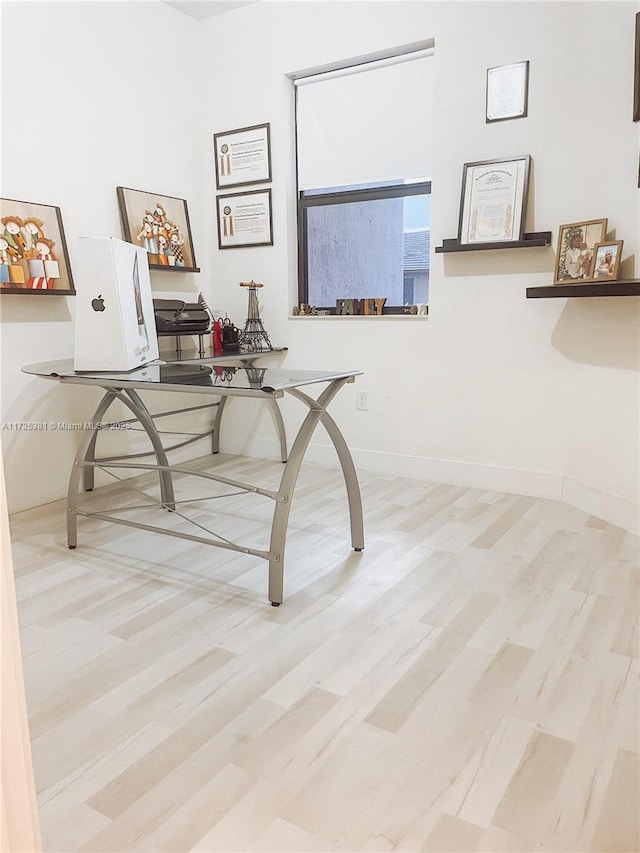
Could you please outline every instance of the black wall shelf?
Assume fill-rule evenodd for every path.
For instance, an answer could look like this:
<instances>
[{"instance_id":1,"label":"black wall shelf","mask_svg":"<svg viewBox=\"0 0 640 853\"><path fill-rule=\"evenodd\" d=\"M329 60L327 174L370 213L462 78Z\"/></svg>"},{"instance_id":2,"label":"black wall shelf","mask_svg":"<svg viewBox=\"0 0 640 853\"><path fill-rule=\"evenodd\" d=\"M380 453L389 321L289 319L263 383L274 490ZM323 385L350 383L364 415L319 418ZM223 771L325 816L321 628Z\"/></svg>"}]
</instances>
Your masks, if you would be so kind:
<instances>
[{"instance_id":1,"label":"black wall shelf","mask_svg":"<svg viewBox=\"0 0 640 853\"><path fill-rule=\"evenodd\" d=\"M467 252L471 251L541 247L549 246L551 243L551 231L545 232L533 232L524 234L523 239L515 241L504 241L485 243L461 244L457 238L443 239L443 245L435 247L435 253Z\"/></svg>"},{"instance_id":2,"label":"black wall shelf","mask_svg":"<svg viewBox=\"0 0 640 853\"><path fill-rule=\"evenodd\" d=\"M640 279L629 279L609 282L580 282L573 284L563 284L526 288L526 298L550 298L595 297L640 296Z\"/></svg>"}]
</instances>

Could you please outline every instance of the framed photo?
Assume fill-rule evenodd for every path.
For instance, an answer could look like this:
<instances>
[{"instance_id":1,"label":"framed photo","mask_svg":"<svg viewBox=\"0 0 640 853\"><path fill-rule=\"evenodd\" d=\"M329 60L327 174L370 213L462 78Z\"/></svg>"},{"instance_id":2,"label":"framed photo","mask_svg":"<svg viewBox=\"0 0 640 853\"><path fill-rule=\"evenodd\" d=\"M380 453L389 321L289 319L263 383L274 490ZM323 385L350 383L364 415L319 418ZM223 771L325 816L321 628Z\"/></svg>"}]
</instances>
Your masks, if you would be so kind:
<instances>
[{"instance_id":1,"label":"framed photo","mask_svg":"<svg viewBox=\"0 0 640 853\"><path fill-rule=\"evenodd\" d=\"M267 123L214 134L214 151L216 182L217 189L222 189L245 185L271 182L270 124Z\"/></svg>"},{"instance_id":2,"label":"framed photo","mask_svg":"<svg viewBox=\"0 0 640 853\"><path fill-rule=\"evenodd\" d=\"M633 121L640 121L640 11L635 15L635 51L634 74L634 89L633 112Z\"/></svg>"},{"instance_id":3,"label":"framed photo","mask_svg":"<svg viewBox=\"0 0 640 853\"><path fill-rule=\"evenodd\" d=\"M495 67L487 69L486 94L486 123L516 118L527 117L528 99L529 60L517 63Z\"/></svg>"},{"instance_id":4,"label":"framed photo","mask_svg":"<svg viewBox=\"0 0 640 853\"><path fill-rule=\"evenodd\" d=\"M622 252L623 240L600 243L596 244L594 248L594 255L591 273L591 280L600 282L603 281L613 281L617 279Z\"/></svg>"},{"instance_id":5,"label":"framed photo","mask_svg":"<svg viewBox=\"0 0 640 853\"><path fill-rule=\"evenodd\" d=\"M524 234L531 158L528 154L522 156L482 161L464 164L458 235L458 241L462 244L471 244L509 242L521 240Z\"/></svg>"},{"instance_id":6,"label":"framed photo","mask_svg":"<svg viewBox=\"0 0 640 853\"><path fill-rule=\"evenodd\" d=\"M272 224L271 188L263 190L257 190L234 194L217 196L218 244L220 249L273 245Z\"/></svg>"},{"instance_id":7,"label":"framed photo","mask_svg":"<svg viewBox=\"0 0 640 853\"><path fill-rule=\"evenodd\" d=\"M187 206L187 202L183 199L175 198L159 194L122 187L116 187L124 240L133 244L144 247L148 253L149 269L178 272L200 272L196 264Z\"/></svg>"},{"instance_id":8,"label":"framed photo","mask_svg":"<svg viewBox=\"0 0 640 853\"><path fill-rule=\"evenodd\" d=\"M43 204L0 198L0 293L75 295L60 207Z\"/></svg>"},{"instance_id":9,"label":"framed photo","mask_svg":"<svg viewBox=\"0 0 640 853\"><path fill-rule=\"evenodd\" d=\"M554 284L564 284L581 281L590 280L593 267L595 247L605 241L607 226L607 219L600 219L561 225L559 230L557 255L554 276Z\"/></svg>"}]
</instances>

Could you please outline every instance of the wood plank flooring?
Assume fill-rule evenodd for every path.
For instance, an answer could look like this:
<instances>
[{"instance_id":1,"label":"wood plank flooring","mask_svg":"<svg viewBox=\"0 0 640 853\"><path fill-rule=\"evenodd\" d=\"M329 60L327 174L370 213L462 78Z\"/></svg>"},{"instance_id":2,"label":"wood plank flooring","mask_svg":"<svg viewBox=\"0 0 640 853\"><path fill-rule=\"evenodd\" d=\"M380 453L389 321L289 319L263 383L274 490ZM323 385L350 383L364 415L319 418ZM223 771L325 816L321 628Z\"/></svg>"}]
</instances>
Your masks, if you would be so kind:
<instances>
[{"instance_id":1,"label":"wood plank flooring","mask_svg":"<svg viewBox=\"0 0 640 853\"><path fill-rule=\"evenodd\" d=\"M12 529L28 702L43 840L46 851L518 851L639 851L639 539L558 502L361 473L367 549L359 555L350 549L346 498L339 471L305 464L292 507L285 565L285 603L274 609L267 602L267 562L255 558L81 517L77 551L66 549L63 502L14 515ZM266 548L272 504L254 495L193 505L200 524L216 517L228 539ZM226 475L274 488L282 472L281 463L219 456L213 464ZM92 507L139 505L142 499L116 484L84 496ZM194 493L186 478L179 478L178 498ZM182 527L181 518L162 513L163 524ZM151 475L135 482L156 494ZM146 508L136 517L152 521L159 512ZM199 495L212 493L211 484L198 481Z\"/></svg>"}]
</instances>

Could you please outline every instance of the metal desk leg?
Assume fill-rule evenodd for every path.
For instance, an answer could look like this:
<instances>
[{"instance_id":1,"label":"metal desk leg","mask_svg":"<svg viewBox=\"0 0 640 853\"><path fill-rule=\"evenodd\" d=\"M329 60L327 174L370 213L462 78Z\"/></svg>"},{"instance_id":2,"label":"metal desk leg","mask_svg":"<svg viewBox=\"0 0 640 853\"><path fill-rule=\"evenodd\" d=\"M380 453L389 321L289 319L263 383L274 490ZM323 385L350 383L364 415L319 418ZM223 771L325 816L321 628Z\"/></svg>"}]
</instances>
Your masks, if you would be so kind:
<instances>
[{"instance_id":1,"label":"metal desk leg","mask_svg":"<svg viewBox=\"0 0 640 853\"><path fill-rule=\"evenodd\" d=\"M269 561L269 599L273 605L277 606L283 601L284 569L284 556L287 525L295 486L303 459L311 438L319 422L323 421L326 407L349 378L342 378L331 382L316 400L296 389L288 389L288 393L305 403L310 410L304 420L294 440L280 485L279 492L281 500L277 502L274 511L269 551L274 555ZM327 416L327 428L338 453L344 475L347 489L351 519L352 540L355 548L362 549L364 545L361 498L355 468L346 444L334 421Z\"/></svg>"},{"instance_id":2,"label":"metal desk leg","mask_svg":"<svg viewBox=\"0 0 640 853\"><path fill-rule=\"evenodd\" d=\"M275 398L269 396L268 400L276 423L280 445L281 460L284 464L287 460L287 445L285 425L277 402ZM214 420L212 440L212 453L216 455L219 451L221 423L223 413L228 397L222 395L219 400L215 419Z\"/></svg>"},{"instance_id":3,"label":"metal desk leg","mask_svg":"<svg viewBox=\"0 0 640 853\"><path fill-rule=\"evenodd\" d=\"M158 465L164 466L165 470L159 470L161 497L162 505L171 510L175 509L175 500L171 472L167 470L168 460L152 417L139 395L132 388L123 393L121 389L108 389L91 419L92 424L100 424L104 415L115 399L118 399L130 409L145 430L152 444ZM77 547L77 511L80 482L84 472L89 468L93 471L93 464L95 460L95 447L99 427L84 434L75 457L68 488L67 509L67 536L69 549Z\"/></svg>"},{"instance_id":4,"label":"metal desk leg","mask_svg":"<svg viewBox=\"0 0 640 853\"><path fill-rule=\"evenodd\" d=\"M362 503L358 479L353 460L343 435L330 415L325 411L322 416L321 421L332 441L336 450L342 469L345 481L350 515L351 535L352 548L357 551L364 550L364 528Z\"/></svg>"},{"instance_id":5,"label":"metal desk leg","mask_svg":"<svg viewBox=\"0 0 640 853\"><path fill-rule=\"evenodd\" d=\"M95 446L98 429L97 426L94 430L85 432L81 441L75 457L68 487L67 510L67 539L69 548L77 548L77 509L80 481L86 468L85 462L94 462ZM104 414L116 398L120 397L118 390L108 390L100 402L94 414L91 423L96 424L100 423Z\"/></svg>"},{"instance_id":6,"label":"metal desk leg","mask_svg":"<svg viewBox=\"0 0 640 853\"><path fill-rule=\"evenodd\" d=\"M287 447L286 432L284 422L277 401L274 397L270 397L269 401L276 424L280 443L281 461L286 464L288 455Z\"/></svg>"},{"instance_id":7,"label":"metal desk leg","mask_svg":"<svg viewBox=\"0 0 640 853\"><path fill-rule=\"evenodd\" d=\"M158 432L152 417L140 396L134 389L128 389L124 392L131 399L127 401L125 397L121 398L132 410L149 437L153 447L158 465L167 468L169 463ZM175 500L171 472L167 470L159 470L162 505L172 510L175 510Z\"/></svg>"},{"instance_id":8,"label":"metal desk leg","mask_svg":"<svg viewBox=\"0 0 640 853\"><path fill-rule=\"evenodd\" d=\"M91 466L84 467L83 476L84 491L92 491L95 483L95 469ZM95 430L88 448L86 456L87 461L95 461L95 450L98 432L99 431Z\"/></svg>"},{"instance_id":9,"label":"metal desk leg","mask_svg":"<svg viewBox=\"0 0 640 853\"><path fill-rule=\"evenodd\" d=\"M223 395L219 398L216 415L214 421L212 439L212 453L216 455L219 451L220 433L222 416L225 405L227 401L228 397Z\"/></svg>"}]
</instances>

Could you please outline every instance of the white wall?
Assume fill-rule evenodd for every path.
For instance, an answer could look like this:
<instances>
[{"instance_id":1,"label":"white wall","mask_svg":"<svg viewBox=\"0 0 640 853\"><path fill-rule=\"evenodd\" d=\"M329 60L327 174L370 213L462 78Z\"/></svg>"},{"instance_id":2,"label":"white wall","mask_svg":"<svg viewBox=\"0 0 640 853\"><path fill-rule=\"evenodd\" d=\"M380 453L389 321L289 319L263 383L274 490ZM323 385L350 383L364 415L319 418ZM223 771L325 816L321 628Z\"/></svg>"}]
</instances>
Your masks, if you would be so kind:
<instances>
[{"instance_id":1,"label":"white wall","mask_svg":"<svg viewBox=\"0 0 640 853\"><path fill-rule=\"evenodd\" d=\"M291 367L358 367L366 372L356 385L369 391L369 412L355 412L355 387L347 387L331 406L360 466L376 470L561 498L630 529L638 525L638 299L525 300L526 286L551 284L558 225L607 216L611 235L624 240L625 277L639 277L638 126L631 121L634 3L392 2L263 2L197 23L158 3L3 3L3 116L21 115L25 91L36 91L42 79L54 93L43 115L62 129L57 134L27 135L19 123L3 121L3 195L61 205L71 250L77 236L88 231L120 235L114 186L121 184L188 198L200 275L182 277L241 324L246 313L246 294L237 284L250 278L264 282L262 317L274 343L291 347L286 362ZM430 318L370 319L288 318L296 298L295 200L292 92L287 73L435 37L436 79L432 246L456 235L462 163L529 152L534 161L528 230L552 230L554 248L432 256ZM72 355L71 298L2 298L2 400L4 421L86 419L84 395L20 375L21 364ZM275 246L219 251L215 234L215 184L211 154L212 133L267 121L271 123ZM64 494L74 438L5 434L8 492L13 509ZM525 59L531 62L529 118L487 125L484 120L485 68ZM266 411L236 399L230 407L222 449L278 456ZM311 450L312 459L331 463L335 456L321 432ZM29 32L33 49L27 62L13 31ZM286 401L289 433L300 418L296 403ZM154 288L167 288L166 279L156 273ZM15 69L28 77L15 86ZM44 477L40 470L51 461L54 469Z\"/></svg>"},{"instance_id":2,"label":"white wall","mask_svg":"<svg viewBox=\"0 0 640 853\"><path fill-rule=\"evenodd\" d=\"M355 412L355 390L346 388L333 407L361 466L378 470L568 499L625 527L638 527L638 299L525 300L526 286L551 284L559 224L608 216L612 236L625 240L626 277L639 276L638 125L631 122L634 3L429 3L321 3L269 2L243 8L219 30L212 19L199 31L201 50L208 57L209 109L204 109L207 133L270 120L273 166L274 248L210 253L217 276L231 283L252 276L265 282L263 318L274 340L290 345L290 366L358 366L366 372L356 386L369 391L369 412ZM429 320L286 319L296 299L293 134L288 73L435 37L436 73L432 247L457 234L462 163L528 152L534 159L528 230L552 230L554 248L432 255ZM528 58L531 69L528 119L486 125L484 111L486 68ZM257 417L253 441L242 441L237 431L222 447L266 453ZM316 459L330 462L333 453L322 435L312 450ZM241 315L243 294L235 293L234 308ZM597 116L606 113L605 127Z\"/></svg>"},{"instance_id":3,"label":"white wall","mask_svg":"<svg viewBox=\"0 0 640 853\"><path fill-rule=\"evenodd\" d=\"M206 278L209 266L201 205L199 134L193 130L198 121L197 66L193 60L192 42L195 22L162 3L2 2L2 196L60 206L73 270L78 235L121 235L116 193L118 184L188 199L200 278ZM2 374L1 390L2 422L81 422L89 419L100 394L94 389L61 388L55 383L21 374L22 365L73 356L73 325L76 297L8 295L0 297ZM2 431L9 505L12 511L63 496L79 433L70 432L14 432ZM151 275L156 289L198 290L195 274Z\"/></svg>"}]
</instances>

